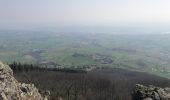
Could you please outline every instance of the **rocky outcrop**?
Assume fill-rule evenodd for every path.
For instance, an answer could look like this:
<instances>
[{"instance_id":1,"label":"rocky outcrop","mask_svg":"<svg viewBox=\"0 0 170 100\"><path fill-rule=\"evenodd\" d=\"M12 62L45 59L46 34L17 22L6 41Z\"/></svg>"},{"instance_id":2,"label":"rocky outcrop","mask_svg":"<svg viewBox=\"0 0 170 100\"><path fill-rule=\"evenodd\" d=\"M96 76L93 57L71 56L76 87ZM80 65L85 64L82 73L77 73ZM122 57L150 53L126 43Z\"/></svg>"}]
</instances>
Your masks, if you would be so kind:
<instances>
[{"instance_id":1,"label":"rocky outcrop","mask_svg":"<svg viewBox=\"0 0 170 100\"><path fill-rule=\"evenodd\" d=\"M144 85L137 84L134 89L133 94L133 100L170 100L170 88L164 88L156 87L151 85L147 87L148 86L142 86Z\"/></svg>"},{"instance_id":2,"label":"rocky outcrop","mask_svg":"<svg viewBox=\"0 0 170 100\"><path fill-rule=\"evenodd\" d=\"M19 83L13 76L13 72L9 66L4 64L1 61L0 63L0 100L48 100L47 96L43 96L39 93L37 88L33 85L35 84L31 84Z\"/></svg>"}]
</instances>

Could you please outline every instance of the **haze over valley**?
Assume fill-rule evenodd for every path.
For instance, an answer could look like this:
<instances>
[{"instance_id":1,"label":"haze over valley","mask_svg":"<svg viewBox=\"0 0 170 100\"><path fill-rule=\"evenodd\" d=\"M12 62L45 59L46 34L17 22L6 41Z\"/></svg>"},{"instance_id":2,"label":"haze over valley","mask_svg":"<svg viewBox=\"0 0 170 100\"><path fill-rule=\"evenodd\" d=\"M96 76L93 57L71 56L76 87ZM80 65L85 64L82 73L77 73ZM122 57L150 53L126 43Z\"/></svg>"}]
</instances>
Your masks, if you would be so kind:
<instances>
[{"instance_id":1,"label":"haze over valley","mask_svg":"<svg viewBox=\"0 0 170 100\"><path fill-rule=\"evenodd\" d=\"M170 0L26 0L0 0L0 100L170 100L170 18Z\"/></svg>"}]
</instances>

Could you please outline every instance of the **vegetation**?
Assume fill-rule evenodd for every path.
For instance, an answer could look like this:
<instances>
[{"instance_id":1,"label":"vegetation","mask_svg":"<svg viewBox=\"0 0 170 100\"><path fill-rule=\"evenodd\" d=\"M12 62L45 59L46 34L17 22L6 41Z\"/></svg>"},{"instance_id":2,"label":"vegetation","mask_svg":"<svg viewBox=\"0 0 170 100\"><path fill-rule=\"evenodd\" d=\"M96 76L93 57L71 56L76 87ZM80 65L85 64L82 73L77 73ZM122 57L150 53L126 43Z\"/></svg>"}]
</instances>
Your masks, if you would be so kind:
<instances>
[{"instance_id":1,"label":"vegetation","mask_svg":"<svg viewBox=\"0 0 170 100\"><path fill-rule=\"evenodd\" d=\"M132 89L135 84L138 83L146 85L150 85L150 84L163 87L170 86L170 80L160 77L152 75L145 73L126 70L120 69L109 69L111 68L100 69L92 71L85 73L81 73L83 72L76 73L73 71L58 71L46 70L32 69L31 67L29 68L33 70L27 70L27 69L24 64L19 63L21 64L15 64L17 68L17 69L14 70L14 76L21 82L30 83L30 82L35 84L40 90L40 91L49 90L50 90L51 94L51 100L56 100L57 98L61 98L64 100L131 100L132 98ZM10 67L14 68L14 64ZM35 66L33 65L26 65L29 66ZM35 68L37 67L32 67Z\"/></svg>"},{"instance_id":2,"label":"vegetation","mask_svg":"<svg viewBox=\"0 0 170 100\"><path fill-rule=\"evenodd\" d=\"M86 73L86 71L81 69L76 69L78 68L74 69L76 68L61 68L63 69L59 68L53 68L41 67L37 65L29 64L22 64L19 62L20 63L14 62L13 63L9 65L14 72L19 73L17 72L22 72L37 71L44 71L42 72L49 71L54 71L59 72L57 71L61 72L74 73Z\"/></svg>"}]
</instances>

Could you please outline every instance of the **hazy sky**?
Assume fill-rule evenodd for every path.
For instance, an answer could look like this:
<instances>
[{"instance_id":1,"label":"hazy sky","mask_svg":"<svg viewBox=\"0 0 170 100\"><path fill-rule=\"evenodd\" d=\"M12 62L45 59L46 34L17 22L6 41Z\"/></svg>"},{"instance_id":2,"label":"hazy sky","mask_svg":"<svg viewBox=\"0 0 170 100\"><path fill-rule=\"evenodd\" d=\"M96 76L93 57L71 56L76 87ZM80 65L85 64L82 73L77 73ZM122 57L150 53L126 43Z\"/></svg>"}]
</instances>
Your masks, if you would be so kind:
<instances>
[{"instance_id":1,"label":"hazy sky","mask_svg":"<svg viewBox=\"0 0 170 100\"><path fill-rule=\"evenodd\" d=\"M108 26L115 25L130 25L151 24L169 24L170 22L170 0L0 0L0 24L26 24L30 23L41 24L45 24L66 25L66 26L73 25L104 25Z\"/></svg>"}]
</instances>

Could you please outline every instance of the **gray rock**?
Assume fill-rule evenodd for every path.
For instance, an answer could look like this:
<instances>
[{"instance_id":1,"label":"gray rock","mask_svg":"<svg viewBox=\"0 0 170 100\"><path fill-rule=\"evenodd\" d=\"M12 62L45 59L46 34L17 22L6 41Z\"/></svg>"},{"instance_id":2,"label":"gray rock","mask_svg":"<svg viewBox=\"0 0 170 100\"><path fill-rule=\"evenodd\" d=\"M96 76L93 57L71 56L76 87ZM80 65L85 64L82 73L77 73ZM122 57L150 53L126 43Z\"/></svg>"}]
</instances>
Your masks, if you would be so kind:
<instances>
[{"instance_id":1,"label":"gray rock","mask_svg":"<svg viewBox=\"0 0 170 100\"><path fill-rule=\"evenodd\" d=\"M144 86L140 84L136 84L133 91L133 100L170 100L170 88L163 88L152 86L153 85L146 87L148 86Z\"/></svg>"},{"instance_id":2,"label":"gray rock","mask_svg":"<svg viewBox=\"0 0 170 100\"><path fill-rule=\"evenodd\" d=\"M13 72L9 66L4 64L1 61L0 63L0 100L48 100L47 96L43 96L39 93L37 88L32 84L19 83L13 76ZM49 95L50 91L48 94Z\"/></svg>"},{"instance_id":3,"label":"gray rock","mask_svg":"<svg viewBox=\"0 0 170 100\"><path fill-rule=\"evenodd\" d=\"M170 93L170 88L167 87L164 89L165 91Z\"/></svg>"},{"instance_id":4,"label":"gray rock","mask_svg":"<svg viewBox=\"0 0 170 100\"><path fill-rule=\"evenodd\" d=\"M145 100L155 100L153 98L147 97L149 98L142 99Z\"/></svg>"},{"instance_id":5,"label":"gray rock","mask_svg":"<svg viewBox=\"0 0 170 100\"><path fill-rule=\"evenodd\" d=\"M155 100L160 100L160 97L158 93L154 91L151 93L153 93L153 97L151 97Z\"/></svg>"}]
</instances>

